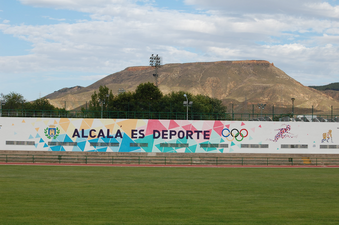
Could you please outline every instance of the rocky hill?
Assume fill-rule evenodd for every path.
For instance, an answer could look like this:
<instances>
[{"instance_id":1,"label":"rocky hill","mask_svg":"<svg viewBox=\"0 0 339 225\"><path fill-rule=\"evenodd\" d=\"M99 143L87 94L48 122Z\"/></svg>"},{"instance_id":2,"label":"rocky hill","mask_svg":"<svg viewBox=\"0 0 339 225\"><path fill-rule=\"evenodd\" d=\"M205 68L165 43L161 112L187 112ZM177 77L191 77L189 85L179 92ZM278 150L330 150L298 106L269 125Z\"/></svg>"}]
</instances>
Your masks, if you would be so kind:
<instances>
[{"instance_id":1,"label":"rocky hill","mask_svg":"<svg viewBox=\"0 0 339 225\"><path fill-rule=\"evenodd\" d=\"M158 70L159 77L158 82L160 90L165 94L175 91L186 91L195 94L203 94L223 100L227 104L232 103L236 104L243 103L249 104L266 103L272 105L291 105L291 98L295 98L295 107L306 108L314 107L329 110L331 106L339 107L339 102L331 97L322 92L309 87L304 86L289 76L273 64L263 60L251 60L249 61L228 61L175 64L168 64L161 66ZM116 95L121 88L127 91L134 91L137 86L141 83L148 82L155 82L153 75L155 69L146 65L142 67L129 67L122 71L109 75L87 87L64 89L57 95L48 95L51 103L59 107L63 107L65 102L73 102L72 106L68 103L67 109L75 108L86 103L94 91L99 89L100 85L106 85Z\"/></svg>"}]
</instances>

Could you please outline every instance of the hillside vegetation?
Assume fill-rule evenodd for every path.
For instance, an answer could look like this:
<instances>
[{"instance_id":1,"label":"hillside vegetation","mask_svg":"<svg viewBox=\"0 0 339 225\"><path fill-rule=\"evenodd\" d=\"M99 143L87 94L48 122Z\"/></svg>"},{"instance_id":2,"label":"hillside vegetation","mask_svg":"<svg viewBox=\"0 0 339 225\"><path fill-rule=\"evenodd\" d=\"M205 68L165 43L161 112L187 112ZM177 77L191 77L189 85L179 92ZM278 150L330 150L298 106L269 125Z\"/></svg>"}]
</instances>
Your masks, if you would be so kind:
<instances>
[{"instance_id":1,"label":"hillside vegetation","mask_svg":"<svg viewBox=\"0 0 339 225\"><path fill-rule=\"evenodd\" d=\"M339 91L339 82L335 82L337 83L332 83L327 85L319 86L308 86L312 88L313 88L317 90L323 91L326 90L330 90Z\"/></svg>"}]
</instances>

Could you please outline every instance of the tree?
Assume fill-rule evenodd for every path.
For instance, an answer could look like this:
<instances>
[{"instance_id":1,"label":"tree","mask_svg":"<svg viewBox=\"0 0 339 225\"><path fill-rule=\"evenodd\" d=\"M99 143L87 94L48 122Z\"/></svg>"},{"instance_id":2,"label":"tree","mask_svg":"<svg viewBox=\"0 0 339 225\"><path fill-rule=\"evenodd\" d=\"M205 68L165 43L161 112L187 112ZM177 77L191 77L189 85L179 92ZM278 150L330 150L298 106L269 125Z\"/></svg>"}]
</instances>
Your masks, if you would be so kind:
<instances>
[{"instance_id":1,"label":"tree","mask_svg":"<svg viewBox=\"0 0 339 225\"><path fill-rule=\"evenodd\" d=\"M105 111L108 109L109 108L107 108L110 101L112 102L114 97L111 90L110 92L109 89L109 88L105 86L100 86L99 88L99 92L97 95L96 91L91 95L91 99L89 103L89 109L92 111L101 111L101 109Z\"/></svg>"},{"instance_id":2,"label":"tree","mask_svg":"<svg viewBox=\"0 0 339 225\"><path fill-rule=\"evenodd\" d=\"M36 110L34 111L43 110L55 110L56 108L52 105L50 103L47 98L40 98L30 103L26 103L25 108L25 109Z\"/></svg>"},{"instance_id":3,"label":"tree","mask_svg":"<svg viewBox=\"0 0 339 225\"><path fill-rule=\"evenodd\" d=\"M152 83L148 82L149 83L143 83L139 85L138 86L135 91L135 99L140 102L155 102L161 100L161 99L163 96L163 95L159 88Z\"/></svg>"},{"instance_id":4,"label":"tree","mask_svg":"<svg viewBox=\"0 0 339 225\"><path fill-rule=\"evenodd\" d=\"M1 94L1 98L6 102L4 106L1 108L6 109L14 109L12 110L18 109L22 109L24 106L24 104L26 101L22 95L18 93L12 92L8 93L10 94L5 95Z\"/></svg>"}]
</instances>

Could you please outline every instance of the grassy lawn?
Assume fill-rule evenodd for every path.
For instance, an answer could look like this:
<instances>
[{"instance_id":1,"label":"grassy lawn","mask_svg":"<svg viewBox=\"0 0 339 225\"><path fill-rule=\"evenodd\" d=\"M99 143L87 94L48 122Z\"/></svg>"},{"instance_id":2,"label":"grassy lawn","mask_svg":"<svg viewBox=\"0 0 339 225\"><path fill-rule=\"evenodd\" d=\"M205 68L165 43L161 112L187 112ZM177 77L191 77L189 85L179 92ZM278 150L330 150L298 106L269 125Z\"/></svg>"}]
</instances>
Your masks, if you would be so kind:
<instances>
[{"instance_id":1,"label":"grassy lawn","mask_svg":"<svg viewBox=\"0 0 339 225\"><path fill-rule=\"evenodd\" d=\"M323 168L299 168L294 169L266 168L132 168L110 167L46 166L7 166L0 166L0 224L226 224L339 224L339 169Z\"/></svg>"}]
</instances>

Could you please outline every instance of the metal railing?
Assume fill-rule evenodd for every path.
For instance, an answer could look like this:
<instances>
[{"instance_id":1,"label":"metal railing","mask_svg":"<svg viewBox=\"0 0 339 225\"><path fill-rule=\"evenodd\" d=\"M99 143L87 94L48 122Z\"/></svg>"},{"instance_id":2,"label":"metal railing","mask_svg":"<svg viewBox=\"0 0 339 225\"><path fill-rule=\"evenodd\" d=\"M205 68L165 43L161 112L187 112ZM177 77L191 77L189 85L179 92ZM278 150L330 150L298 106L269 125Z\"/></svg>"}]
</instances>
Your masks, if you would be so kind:
<instances>
[{"instance_id":1,"label":"metal railing","mask_svg":"<svg viewBox=\"0 0 339 225\"><path fill-rule=\"evenodd\" d=\"M105 112L97 111L81 111L83 110L76 111L54 110L41 110L37 111L33 110L12 110L4 109L0 111L0 115L3 117L25 117L68 118L103 118L126 119L162 119L167 120L171 119L176 120L186 120L187 116L186 112L162 112L140 111L103 111ZM339 122L339 115L325 115L305 114L301 115L271 114L232 113L210 113L190 112L188 118L190 120L229 120L252 121L290 121L313 122Z\"/></svg>"},{"instance_id":2,"label":"metal railing","mask_svg":"<svg viewBox=\"0 0 339 225\"><path fill-rule=\"evenodd\" d=\"M229 165L235 165L244 166L249 165L272 166L306 166L304 165L313 166L339 166L339 157L318 158L316 157L295 157L291 158L285 157L213 157L195 157L173 156L100 156L78 155L49 155L37 154L39 155L31 154L0 154L0 163L32 163L37 164L41 163L62 164L106 164L155 165L212 165L216 166Z\"/></svg>"}]
</instances>

